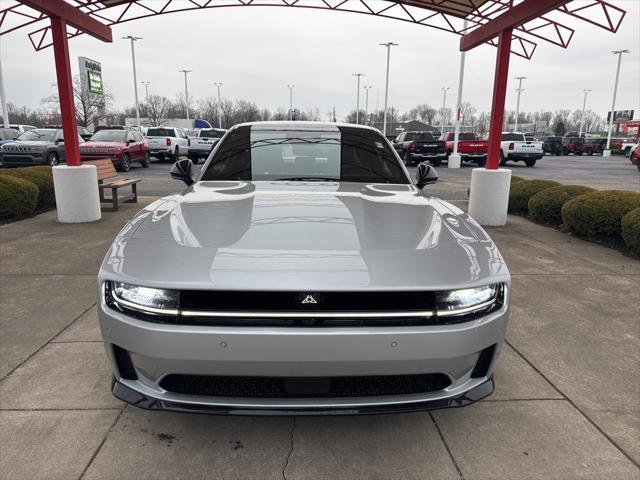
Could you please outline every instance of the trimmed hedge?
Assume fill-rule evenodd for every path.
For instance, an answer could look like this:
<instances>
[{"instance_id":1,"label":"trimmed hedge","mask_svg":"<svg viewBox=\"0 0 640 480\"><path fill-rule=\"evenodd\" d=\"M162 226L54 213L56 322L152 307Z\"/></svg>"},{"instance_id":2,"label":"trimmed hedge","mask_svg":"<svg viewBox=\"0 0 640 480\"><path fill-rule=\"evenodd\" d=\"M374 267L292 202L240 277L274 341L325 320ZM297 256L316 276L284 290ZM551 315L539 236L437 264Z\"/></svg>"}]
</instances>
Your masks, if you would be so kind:
<instances>
[{"instance_id":1,"label":"trimmed hedge","mask_svg":"<svg viewBox=\"0 0 640 480\"><path fill-rule=\"evenodd\" d=\"M561 185L557 182L548 180L524 180L516 183L511 186L509 197L508 213L517 214L524 214L528 213L528 203L530 198L537 193L546 189Z\"/></svg>"},{"instance_id":2,"label":"trimmed hedge","mask_svg":"<svg viewBox=\"0 0 640 480\"><path fill-rule=\"evenodd\" d=\"M588 238L603 237L615 237L621 235L621 219L630 211L640 207L640 193L620 190L609 190L607 191L596 191L578 196L565 203L561 210L562 219L565 226L574 233Z\"/></svg>"},{"instance_id":3,"label":"trimmed hedge","mask_svg":"<svg viewBox=\"0 0 640 480\"><path fill-rule=\"evenodd\" d=\"M51 166L38 166L32 167L13 169L3 169L0 175L7 175L29 181L36 185L39 189L39 193L37 205L38 209L48 209L55 208L55 196L52 172Z\"/></svg>"},{"instance_id":4,"label":"trimmed hedge","mask_svg":"<svg viewBox=\"0 0 640 480\"><path fill-rule=\"evenodd\" d=\"M532 220L544 223L558 225L562 222L561 211L563 205L569 200L577 196L594 191L594 188L576 185L560 185L560 186L549 188L541 191L533 195L528 202L528 208L529 214Z\"/></svg>"},{"instance_id":5,"label":"trimmed hedge","mask_svg":"<svg viewBox=\"0 0 640 480\"><path fill-rule=\"evenodd\" d=\"M621 234L627 248L636 255L640 256L640 208L635 208L623 216L621 222Z\"/></svg>"},{"instance_id":6,"label":"trimmed hedge","mask_svg":"<svg viewBox=\"0 0 640 480\"><path fill-rule=\"evenodd\" d=\"M524 181L526 181L526 179L522 177L512 175L510 181L511 185Z\"/></svg>"},{"instance_id":7,"label":"trimmed hedge","mask_svg":"<svg viewBox=\"0 0 640 480\"><path fill-rule=\"evenodd\" d=\"M33 213L36 207L38 199L39 191L38 187L33 183L13 176L5 175L0 175L0 219L10 219L27 215Z\"/></svg>"}]
</instances>

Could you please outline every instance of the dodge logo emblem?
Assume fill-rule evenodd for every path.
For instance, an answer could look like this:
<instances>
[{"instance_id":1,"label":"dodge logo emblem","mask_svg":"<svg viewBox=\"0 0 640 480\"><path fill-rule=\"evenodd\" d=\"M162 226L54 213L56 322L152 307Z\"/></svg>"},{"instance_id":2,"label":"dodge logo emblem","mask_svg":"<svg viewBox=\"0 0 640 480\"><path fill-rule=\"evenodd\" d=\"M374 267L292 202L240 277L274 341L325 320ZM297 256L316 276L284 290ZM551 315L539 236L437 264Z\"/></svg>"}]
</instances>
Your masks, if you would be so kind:
<instances>
[{"instance_id":1,"label":"dodge logo emblem","mask_svg":"<svg viewBox=\"0 0 640 480\"><path fill-rule=\"evenodd\" d=\"M316 304L318 303L314 296L310 294L307 294L303 299L301 302L303 304Z\"/></svg>"}]
</instances>

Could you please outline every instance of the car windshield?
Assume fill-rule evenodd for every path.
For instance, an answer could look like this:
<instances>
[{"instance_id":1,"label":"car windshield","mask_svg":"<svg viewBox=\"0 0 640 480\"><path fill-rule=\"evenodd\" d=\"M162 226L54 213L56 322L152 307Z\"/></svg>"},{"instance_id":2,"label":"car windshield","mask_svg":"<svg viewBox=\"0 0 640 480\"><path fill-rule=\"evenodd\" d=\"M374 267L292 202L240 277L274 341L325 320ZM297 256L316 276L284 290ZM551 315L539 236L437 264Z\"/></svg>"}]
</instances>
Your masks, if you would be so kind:
<instances>
[{"instance_id":1,"label":"car windshield","mask_svg":"<svg viewBox=\"0 0 640 480\"><path fill-rule=\"evenodd\" d=\"M524 141L524 136L523 134L511 133L505 133L503 134L502 135L502 141Z\"/></svg>"},{"instance_id":2,"label":"car windshield","mask_svg":"<svg viewBox=\"0 0 640 480\"><path fill-rule=\"evenodd\" d=\"M348 182L408 184L409 180L396 157L382 136L374 131L362 128L339 127L334 130L263 130L245 126L234 129L222 140L201 180L260 180L313 181L332 180Z\"/></svg>"},{"instance_id":3,"label":"car windshield","mask_svg":"<svg viewBox=\"0 0 640 480\"><path fill-rule=\"evenodd\" d=\"M434 141L434 139L431 133L429 132L407 132L404 139L406 141Z\"/></svg>"},{"instance_id":4,"label":"car windshield","mask_svg":"<svg viewBox=\"0 0 640 480\"><path fill-rule=\"evenodd\" d=\"M149 128L147 132L147 136L150 137L154 136L161 137L173 137L177 136L175 134L174 129L164 128Z\"/></svg>"},{"instance_id":5,"label":"car windshield","mask_svg":"<svg viewBox=\"0 0 640 480\"><path fill-rule=\"evenodd\" d=\"M123 130L102 130L97 132L91 137L90 141L114 142L125 143L126 139L127 132Z\"/></svg>"},{"instance_id":6,"label":"car windshield","mask_svg":"<svg viewBox=\"0 0 640 480\"><path fill-rule=\"evenodd\" d=\"M199 137L204 138L220 138L224 135L225 131L209 130L201 130L199 133Z\"/></svg>"},{"instance_id":7,"label":"car windshield","mask_svg":"<svg viewBox=\"0 0 640 480\"><path fill-rule=\"evenodd\" d=\"M54 139L56 134L56 130L50 129L34 129L23 132L18 138L18 140L23 141L43 141L52 142Z\"/></svg>"}]
</instances>

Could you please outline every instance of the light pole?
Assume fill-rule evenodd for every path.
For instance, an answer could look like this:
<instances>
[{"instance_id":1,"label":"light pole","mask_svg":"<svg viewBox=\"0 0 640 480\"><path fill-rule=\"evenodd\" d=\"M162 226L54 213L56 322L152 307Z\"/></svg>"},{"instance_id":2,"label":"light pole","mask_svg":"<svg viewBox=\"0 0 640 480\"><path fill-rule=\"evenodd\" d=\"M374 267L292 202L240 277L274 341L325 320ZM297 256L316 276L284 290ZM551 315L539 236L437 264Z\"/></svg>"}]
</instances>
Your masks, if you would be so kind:
<instances>
[{"instance_id":1,"label":"light pole","mask_svg":"<svg viewBox=\"0 0 640 480\"><path fill-rule=\"evenodd\" d=\"M4 127L9 128L10 127L9 118L6 100L6 97L2 72L2 64L0 58L0 102L2 110L3 119Z\"/></svg>"},{"instance_id":2,"label":"light pole","mask_svg":"<svg viewBox=\"0 0 640 480\"><path fill-rule=\"evenodd\" d=\"M368 123L368 108L369 94L369 90L373 87L371 86L364 86L365 94L365 125L369 124Z\"/></svg>"},{"instance_id":3,"label":"light pole","mask_svg":"<svg viewBox=\"0 0 640 480\"><path fill-rule=\"evenodd\" d=\"M448 160L447 164L448 168L460 168L461 161L461 157L458 153L458 145L460 128L462 95L465 63L465 51L462 51L460 57L458 90L456 112L453 151ZM463 25L463 31L466 32L468 22L465 18Z\"/></svg>"},{"instance_id":4,"label":"light pole","mask_svg":"<svg viewBox=\"0 0 640 480\"><path fill-rule=\"evenodd\" d=\"M220 130L222 128L221 109L221 90L222 82L214 82L214 84L217 88L217 99L218 99L217 104L218 122Z\"/></svg>"},{"instance_id":5,"label":"light pole","mask_svg":"<svg viewBox=\"0 0 640 480\"><path fill-rule=\"evenodd\" d=\"M521 92L523 91L522 86L522 81L528 77L520 76L522 77L517 77L515 78L519 81L519 85L517 91L517 99L516 112L515 119L514 132L517 132L520 101Z\"/></svg>"},{"instance_id":6,"label":"light pole","mask_svg":"<svg viewBox=\"0 0 640 480\"><path fill-rule=\"evenodd\" d=\"M610 144L614 117L618 83L621 64L622 53L629 53L629 49L620 50L612 51L613 54L618 55L618 59L614 87L611 111L608 132L606 148L603 152L603 157L608 157L611 155Z\"/></svg>"},{"instance_id":7,"label":"light pole","mask_svg":"<svg viewBox=\"0 0 640 480\"><path fill-rule=\"evenodd\" d=\"M180 72L184 74L185 92L185 97L186 115L186 119L189 120L189 102L188 91L187 74L193 71L184 69L179 71Z\"/></svg>"},{"instance_id":8,"label":"light pole","mask_svg":"<svg viewBox=\"0 0 640 480\"><path fill-rule=\"evenodd\" d=\"M287 87L289 88L290 104L290 120L292 121L294 120L293 101L293 90L295 86L294 84L288 84Z\"/></svg>"},{"instance_id":9,"label":"light pole","mask_svg":"<svg viewBox=\"0 0 640 480\"><path fill-rule=\"evenodd\" d=\"M591 89L584 89L584 96L582 112L580 124L579 135L580 138L582 136L584 121L585 114L586 110L586 105L587 97L588 93L592 91Z\"/></svg>"},{"instance_id":10,"label":"light pole","mask_svg":"<svg viewBox=\"0 0 640 480\"><path fill-rule=\"evenodd\" d=\"M389 76L390 58L390 52L392 46L398 46L398 44L391 42L388 42L379 44L381 46L385 46L387 49L386 75L385 88L384 112L383 117L383 133L386 137L387 133L387 119L388 97Z\"/></svg>"},{"instance_id":11,"label":"light pole","mask_svg":"<svg viewBox=\"0 0 640 480\"><path fill-rule=\"evenodd\" d=\"M361 73L356 73L351 75L357 77L357 91L356 112L356 124L359 124L359 110L360 90L360 78L365 75Z\"/></svg>"},{"instance_id":12,"label":"light pole","mask_svg":"<svg viewBox=\"0 0 640 480\"><path fill-rule=\"evenodd\" d=\"M447 91L451 88L449 87L441 87L441 88L443 92L443 104L441 114L441 135L445 134L444 133L445 117L444 119L445 113L446 103L446 99Z\"/></svg>"},{"instance_id":13,"label":"light pole","mask_svg":"<svg viewBox=\"0 0 640 480\"><path fill-rule=\"evenodd\" d=\"M141 81L141 85L142 83L145 87L145 99L148 100L149 93L148 92L148 87L150 83L149 81Z\"/></svg>"},{"instance_id":14,"label":"light pole","mask_svg":"<svg viewBox=\"0 0 640 480\"><path fill-rule=\"evenodd\" d=\"M130 40L132 60L133 72L134 94L135 98L136 120L137 125L140 125L140 118L138 97L137 84L137 77L136 70L135 55L134 42L143 38L141 37L137 37L129 35L121 38Z\"/></svg>"}]
</instances>

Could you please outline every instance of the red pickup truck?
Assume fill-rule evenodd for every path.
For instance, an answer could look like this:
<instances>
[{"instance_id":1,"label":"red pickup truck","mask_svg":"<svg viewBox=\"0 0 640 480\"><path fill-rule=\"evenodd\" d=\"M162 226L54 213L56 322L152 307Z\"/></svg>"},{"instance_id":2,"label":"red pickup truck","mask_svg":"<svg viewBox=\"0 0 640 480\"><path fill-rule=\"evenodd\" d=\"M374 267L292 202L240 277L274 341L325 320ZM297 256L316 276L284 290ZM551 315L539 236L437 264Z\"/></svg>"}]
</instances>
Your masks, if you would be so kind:
<instances>
[{"instance_id":1,"label":"red pickup truck","mask_svg":"<svg viewBox=\"0 0 640 480\"><path fill-rule=\"evenodd\" d=\"M487 141L480 140L475 133L469 132L460 132L458 139L458 153L461 157L461 160L475 163L480 166L484 166L486 162L488 143ZM441 139L445 141L445 151L448 160L449 155L453 153L454 145L454 132L448 132L443 135Z\"/></svg>"}]
</instances>

